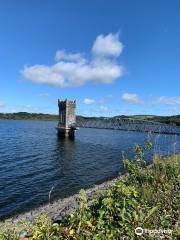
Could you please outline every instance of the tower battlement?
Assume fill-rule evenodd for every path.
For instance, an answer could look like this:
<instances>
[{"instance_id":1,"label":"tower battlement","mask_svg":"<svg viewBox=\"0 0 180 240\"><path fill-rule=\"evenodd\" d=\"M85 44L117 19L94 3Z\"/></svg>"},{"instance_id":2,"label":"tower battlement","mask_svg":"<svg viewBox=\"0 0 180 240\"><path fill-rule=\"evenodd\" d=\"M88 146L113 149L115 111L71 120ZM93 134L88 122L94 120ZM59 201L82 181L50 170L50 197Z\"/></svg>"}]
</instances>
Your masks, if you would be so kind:
<instances>
[{"instance_id":1,"label":"tower battlement","mask_svg":"<svg viewBox=\"0 0 180 240\"><path fill-rule=\"evenodd\" d=\"M71 108L69 107L73 108L76 108L76 100L72 100L70 101L66 99L67 100L59 100L58 98L58 104L59 108L64 109L68 107Z\"/></svg>"}]
</instances>

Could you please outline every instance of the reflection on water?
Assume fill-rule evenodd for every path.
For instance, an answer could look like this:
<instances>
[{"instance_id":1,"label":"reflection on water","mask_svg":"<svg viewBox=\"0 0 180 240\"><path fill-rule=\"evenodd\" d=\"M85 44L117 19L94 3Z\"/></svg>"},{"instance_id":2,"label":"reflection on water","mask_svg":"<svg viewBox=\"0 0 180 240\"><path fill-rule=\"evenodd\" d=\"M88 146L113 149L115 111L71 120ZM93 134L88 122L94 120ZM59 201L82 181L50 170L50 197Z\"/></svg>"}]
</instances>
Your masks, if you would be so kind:
<instances>
[{"instance_id":1,"label":"reflection on water","mask_svg":"<svg viewBox=\"0 0 180 240\"><path fill-rule=\"evenodd\" d=\"M48 194L52 187L54 188L50 198L62 198L78 191L82 188L86 188L96 183L112 177L118 174L122 169L122 150L128 158L133 156L132 148L135 143L142 144L149 137L154 144L152 150L147 155L149 161L154 153L165 155L170 154L176 151L180 153L180 136L170 135L159 135L155 134L148 137L147 133L141 133L120 131L97 129L81 129L77 131L75 140L65 139L58 139L55 128L57 123L53 122L0 120L0 217L3 218L12 214L30 209L48 201Z\"/></svg>"}]
</instances>

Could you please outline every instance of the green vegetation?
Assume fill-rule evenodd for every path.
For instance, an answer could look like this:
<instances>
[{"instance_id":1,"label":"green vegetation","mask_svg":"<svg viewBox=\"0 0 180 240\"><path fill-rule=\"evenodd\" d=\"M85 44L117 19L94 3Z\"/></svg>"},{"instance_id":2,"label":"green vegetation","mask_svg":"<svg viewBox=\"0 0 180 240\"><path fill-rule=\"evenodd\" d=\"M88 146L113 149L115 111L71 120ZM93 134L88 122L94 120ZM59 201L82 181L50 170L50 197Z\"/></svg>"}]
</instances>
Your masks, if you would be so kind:
<instances>
[{"instance_id":1,"label":"green vegetation","mask_svg":"<svg viewBox=\"0 0 180 240\"><path fill-rule=\"evenodd\" d=\"M16 113L0 113L0 119L4 119L23 120L37 120L54 121L58 121L58 115L57 115L38 113L18 112ZM140 120L151 121L158 122L180 126L180 115L172 116L164 116L144 115L140 115L126 116L123 115L119 116L112 117L112 119L115 118L127 119ZM104 117L91 117L77 116L77 121L89 120L96 121L103 119L108 119Z\"/></svg>"},{"instance_id":2,"label":"green vegetation","mask_svg":"<svg viewBox=\"0 0 180 240\"><path fill-rule=\"evenodd\" d=\"M158 230L165 231L160 233L165 237L162 239L179 239L180 233L180 180L180 155L175 155L170 157L160 158L156 156L151 167L147 167L144 157L144 151L150 149L152 144L148 142L142 147L136 144L134 148L135 156L133 160L124 159L124 164L129 173L124 175L121 181L102 194L98 199L94 199L92 205L88 206L86 198L86 194L84 190L80 190L80 205L78 210L74 213L64 218L58 223L53 223L45 216L41 216L32 223L21 223L21 229L23 229L21 233L25 232L27 237L21 239L50 240L74 239L81 240L88 240L92 239L97 240L140 239L161 239ZM2 229L0 235L0 240L14 240L19 239L20 230L15 226L11 226L11 229L4 225L4 230ZM140 237L135 234L135 229L138 227L146 229ZM153 230L157 230L153 234Z\"/></svg>"},{"instance_id":3,"label":"green vegetation","mask_svg":"<svg viewBox=\"0 0 180 240\"><path fill-rule=\"evenodd\" d=\"M151 118L147 118L147 120L149 120L153 121L158 122L169 124L173 124L179 126L180 126L180 115L178 115L176 116L165 117L159 116L155 116Z\"/></svg>"},{"instance_id":4,"label":"green vegetation","mask_svg":"<svg viewBox=\"0 0 180 240\"><path fill-rule=\"evenodd\" d=\"M168 124L172 124L178 126L180 126L180 115L170 116L163 116L147 115L136 115L128 116L124 116L120 115L122 116L116 116L113 118L126 118L134 120L141 120L145 121L158 122Z\"/></svg>"},{"instance_id":5,"label":"green vegetation","mask_svg":"<svg viewBox=\"0 0 180 240\"><path fill-rule=\"evenodd\" d=\"M0 113L0 119L4 119L21 120L39 120L56 121L58 120L58 116L56 115L47 114L37 113L18 112L16 113Z\"/></svg>"},{"instance_id":6,"label":"green vegetation","mask_svg":"<svg viewBox=\"0 0 180 240\"><path fill-rule=\"evenodd\" d=\"M16 112L18 113L0 113L0 119L18 120L35 120L52 121L58 121L58 115L49 114L37 113L20 112ZM83 119L87 119L86 118L81 116L77 116L77 120L79 121Z\"/></svg>"}]
</instances>

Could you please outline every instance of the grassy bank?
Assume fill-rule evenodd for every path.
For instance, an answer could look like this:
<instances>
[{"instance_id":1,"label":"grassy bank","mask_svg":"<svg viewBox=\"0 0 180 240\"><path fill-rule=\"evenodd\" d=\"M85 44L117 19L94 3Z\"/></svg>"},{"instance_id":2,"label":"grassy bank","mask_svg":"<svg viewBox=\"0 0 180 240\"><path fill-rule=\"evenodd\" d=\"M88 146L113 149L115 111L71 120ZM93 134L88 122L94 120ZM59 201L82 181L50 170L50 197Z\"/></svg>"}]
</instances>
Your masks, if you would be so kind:
<instances>
[{"instance_id":1,"label":"grassy bank","mask_svg":"<svg viewBox=\"0 0 180 240\"><path fill-rule=\"evenodd\" d=\"M22 223L18 226L11 227L5 226L1 229L0 240L23 239L50 240L67 239L92 239L96 240L107 239L112 240L117 239L160 239L160 235L167 239L179 239L180 233L180 155L176 155L163 158L155 157L150 168L146 166L144 158L144 151L151 147L149 142L142 147L137 144L134 149L135 153L135 158L131 161L124 158L124 164L129 174L125 175L121 181L102 194L98 199L94 199L92 205L88 206L86 199L86 194L84 190L80 190L79 201L79 209L74 213L69 216L67 216L57 223L52 223L47 217L43 215L38 218L32 223ZM134 232L137 227L141 227L137 233L141 234L143 228L143 234L139 236Z\"/></svg>"}]
</instances>

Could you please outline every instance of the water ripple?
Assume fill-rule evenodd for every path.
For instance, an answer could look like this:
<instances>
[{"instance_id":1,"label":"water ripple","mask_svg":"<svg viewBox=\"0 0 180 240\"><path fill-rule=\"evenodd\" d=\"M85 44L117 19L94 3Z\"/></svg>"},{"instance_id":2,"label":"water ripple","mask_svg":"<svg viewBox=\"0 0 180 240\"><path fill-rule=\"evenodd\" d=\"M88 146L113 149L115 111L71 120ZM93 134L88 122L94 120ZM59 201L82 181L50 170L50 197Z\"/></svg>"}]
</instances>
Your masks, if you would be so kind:
<instances>
[{"instance_id":1,"label":"water ripple","mask_svg":"<svg viewBox=\"0 0 180 240\"><path fill-rule=\"evenodd\" d=\"M25 211L44 203L48 201L48 195L53 185L54 189L51 195L52 199L62 198L78 191L82 188L86 188L96 183L112 177L118 174L122 169L122 151L125 151L125 156L132 157L132 148L135 143L142 144L147 138L147 134L143 133L128 132L108 130L92 129L81 129L77 132L75 141L67 140L58 140L55 128L57 123L53 122L0 120L0 217L1 219L20 212ZM154 144L153 150L148 155L148 160L155 153L165 155L180 151L180 136L162 135L152 134L151 139Z\"/></svg>"}]
</instances>

